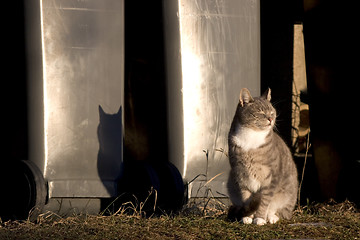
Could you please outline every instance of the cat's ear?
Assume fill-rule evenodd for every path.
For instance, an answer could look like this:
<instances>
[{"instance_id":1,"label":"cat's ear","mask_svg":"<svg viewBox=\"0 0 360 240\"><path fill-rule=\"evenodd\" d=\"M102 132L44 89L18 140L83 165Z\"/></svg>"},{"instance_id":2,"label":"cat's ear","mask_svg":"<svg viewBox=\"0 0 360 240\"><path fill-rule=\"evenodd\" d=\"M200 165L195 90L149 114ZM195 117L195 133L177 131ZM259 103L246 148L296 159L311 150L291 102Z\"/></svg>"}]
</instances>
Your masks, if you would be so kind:
<instances>
[{"instance_id":1,"label":"cat's ear","mask_svg":"<svg viewBox=\"0 0 360 240\"><path fill-rule=\"evenodd\" d=\"M271 89L269 88L263 93L262 98L263 98L269 101L271 100Z\"/></svg>"},{"instance_id":2,"label":"cat's ear","mask_svg":"<svg viewBox=\"0 0 360 240\"><path fill-rule=\"evenodd\" d=\"M240 95L240 99L239 97L240 105L243 107L245 103L253 102L254 101L248 89L247 88L243 88L242 90L241 88Z\"/></svg>"}]
</instances>

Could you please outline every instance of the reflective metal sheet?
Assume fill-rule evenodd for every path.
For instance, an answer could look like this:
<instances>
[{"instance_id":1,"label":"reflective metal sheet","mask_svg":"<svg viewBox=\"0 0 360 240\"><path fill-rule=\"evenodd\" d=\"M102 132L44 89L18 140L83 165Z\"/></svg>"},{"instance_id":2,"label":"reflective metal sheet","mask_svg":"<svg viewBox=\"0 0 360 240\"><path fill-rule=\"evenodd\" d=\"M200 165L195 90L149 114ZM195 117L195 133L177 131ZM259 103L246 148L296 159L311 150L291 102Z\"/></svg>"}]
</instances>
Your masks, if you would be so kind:
<instances>
[{"instance_id":1,"label":"reflective metal sheet","mask_svg":"<svg viewBox=\"0 0 360 240\"><path fill-rule=\"evenodd\" d=\"M164 1L168 95L169 147L170 159L179 169L186 181L196 179L190 186L194 191L190 191L191 197L196 197L205 184L207 189L211 189L214 194L218 196L226 195L226 185L229 169L228 159L226 155L227 148L227 137L238 100L240 89L246 87L256 96L260 91L260 0L179 0L177 1Z\"/></svg>"},{"instance_id":2,"label":"reflective metal sheet","mask_svg":"<svg viewBox=\"0 0 360 240\"><path fill-rule=\"evenodd\" d=\"M106 0L102 1L90 0L83 1L71 0L33 0L26 1L27 15L27 24L29 75L30 160L35 162L42 171L45 178L49 183L49 197L103 197L116 196L116 181L120 174L122 157L123 120L122 113L123 100L124 50L124 0Z\"/></svg>"}]
</instances>

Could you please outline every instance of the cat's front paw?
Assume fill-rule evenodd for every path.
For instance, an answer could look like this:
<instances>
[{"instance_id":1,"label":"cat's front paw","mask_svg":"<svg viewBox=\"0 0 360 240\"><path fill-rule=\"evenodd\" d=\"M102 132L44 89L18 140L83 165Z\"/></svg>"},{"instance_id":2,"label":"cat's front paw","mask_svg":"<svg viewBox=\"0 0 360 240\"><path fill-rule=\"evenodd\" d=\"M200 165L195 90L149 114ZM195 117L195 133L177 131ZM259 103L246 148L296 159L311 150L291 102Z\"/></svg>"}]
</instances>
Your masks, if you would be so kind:
<instances>
[{"instance_id":1,"label":"cat's front paw","mask_svg":"<svg viewBox=\"0 0 360 240\"><path fill-rule=\"evenodd\" d=\"M268 216L268 220L270 224L273 224L279 221L279 217L275 215L270 215L272 216Z\"/></svg>"},{"instance_id":2,"label":"cat's front paw","mask_svg":"<svg viewBox=\"0 0 360 240\"><path fill-rule=\"evenodd\" d=\"M243 217L241 221L243 224L251 224L253 222L253 218L249 217Z\"/></svg>"},{"instance_id":3,"label":"cat's front paw","mask_svg":"<svg viewBox=\"0 0 360 240\"><path fill-rule=\"evenodd\" d=\"M255 218L253 221L254 224L261 226L266 224L266 220L262 218Z\"/></svg>"}]
</instances>

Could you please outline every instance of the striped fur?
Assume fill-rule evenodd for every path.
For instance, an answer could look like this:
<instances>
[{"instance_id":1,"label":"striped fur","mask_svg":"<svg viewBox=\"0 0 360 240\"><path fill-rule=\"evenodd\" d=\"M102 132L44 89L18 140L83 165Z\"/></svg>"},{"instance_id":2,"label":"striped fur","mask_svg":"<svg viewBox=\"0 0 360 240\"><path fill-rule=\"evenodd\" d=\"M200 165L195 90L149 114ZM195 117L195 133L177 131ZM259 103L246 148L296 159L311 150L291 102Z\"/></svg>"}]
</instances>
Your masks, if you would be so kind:
<instances>
[{"instance_id":1,"label":"striped fur","mask_svg":"<svg viewBox=\"0 0 360 240\"><path fill-rule=\"evenodd\" d=\"M276 111L270 102L271 96L270 88L265 92L263 96L256 98L252 98L248 89L242 89L240 93L240 99L231 127L228 138L229 148L229 157L231 168L228 183L228 191L233 205L229 210L229 218L237 219L247 223L254 223L260 225L277 222L279 218L283 218L287 219L291 218L294 207L296 203L298 184L296 167L292 158L291 152L285 143L277 133L273 131L276 118Z\"/></svg>"}]
</instances>

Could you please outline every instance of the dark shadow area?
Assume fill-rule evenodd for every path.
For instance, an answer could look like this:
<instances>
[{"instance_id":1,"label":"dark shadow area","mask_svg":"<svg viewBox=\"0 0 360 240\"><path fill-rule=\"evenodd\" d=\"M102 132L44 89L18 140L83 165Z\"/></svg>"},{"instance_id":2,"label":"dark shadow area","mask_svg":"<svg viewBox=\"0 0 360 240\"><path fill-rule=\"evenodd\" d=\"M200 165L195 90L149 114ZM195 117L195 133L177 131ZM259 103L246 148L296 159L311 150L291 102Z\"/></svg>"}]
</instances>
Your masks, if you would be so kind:
<instances>
[{"instance_id":1,"label":"dark shadow area","mask_svg":"<svg viewBox=\"0 0 360 240\"><path fill-rule=\"evenodd\" d=\"M124 112L125 124L124 147L124 158L123 173L118 185L118 197L114 199L106 199L102 201L102 210L108 213L115 212L125 203L133 203L128 210L146 212L146 217L154 213L175 212L182 206L184 195L184 185L180 174L174 165L169 163L167 139L166 80L165 76L163 18L162 0L149 1L141 0L134 1L125 1L125 101Z\"/></svg>"},{"instance_id":2,"label":"dark shadow area","mask_svg":"<svg viewBox=\"0 0 360 240\"><path fill-rule=\"evenodd\" d=\"M4 3L4 9L10 9L9 16L2 16L1 20L5 23L2 29L1 46L3 46L2 51L2 73L3 79L1 88L3 91L1 95L2 108L1 113L2 118L3 134L2 155L3 161L16 161L28 158L27 133L27 94L26 71L25 48L24 5L22 1L12 1ZM9 20L10 15L12 20Z\"/></svg>"},{"instance_id":3,"label":"dark shadow area","mask_svg":"<svg viewBox=\"0 0 360 240\"><path fill-rule=\"evenodd\" d=\"M97 131L98 138L99 142L99 148L97 166L99 176L107 190L112 195L116 194L113 183L117 184L116 183L119 177L119 171L122 167L123 145L123 134L122 111L122 106L117 113L113 114L109 114L105 113L101 106L99 106L99 125Z\"/></svg>"},{"instance_id":4,"label":"dark shadow area","mask_svg":"<svg viewBox=\"0 0 360 240\"><path fill-rule=\"evenodd\" d=\"M111 214L119 210L119 207L127 211L124 212L132 214L136 212L148 217L154 214L169 214L178 212L181 208L185 200L184 195L185 188L182 178L175 166L170 163L162 163L152 164L136 161L131 162L127 161L123 167L123 173L118 185L118 197L113 199L108 199L102 202L102 210L107 214Z\"/></svg>"},{"instance_id":5,"label":"dark shadow area","mask_svg":"<svg viewBox=\"0 0 360 240\"><path fill-rule=\"evenodd\" d=\"M23 1L9 1L3 3L2 7L9 13L1 15L2 31L0 42L2 47L2 81L1 85L2 93L0 99L2 106L1 113L2 137L0 167L0 216L3 221L7 219L25 219L27 215L32 203L26 198L28 194L28 182L26 175L23 171L23 164L21 160L28 159L28 149L27 102L27 94L26 71L24 7Z\"/></svg>"},{"instance_id":6,"label":"dark shadow area","mask_svg":"<svg viewBox=\"0 0 360 240\"><path fill-rule=\"evenodd\" d=\"M164 52L162 0L149 1L139 0L133 1L125 1L125 104L124 108L125 118L124 161L166 162L168 161L167 144L166 101L166 84L165 73Z\"/></svg>"},{"instance_id":7,"label":"dark shadow area","mask_svg":"<svg viewBox=\"0 0 360 240\"><path fill-rule=\"evenodd\" d=\"M360 154L358 150L358 137L360 133L356 123L358 104L358 68L359 62L358 57L359 47L358 26L359 20L356 11L355 3L349 4L331 0L325 1L304 0L305 5L304 22L304 36L309 99L312 139L315 163L317 170L321 194L325 199L332 198L339 200L349 199L360 205L360 193L358 189L360 181L359 175L360 171Z\"/></svg>"},{"instance_id":8,"label":"dark shadow area","mask_svg":"<svg viewBox=\"0 0 360 240\"><path fill-rule=\"evenodd\" d=\"M15 161L3 163L0 172L1 189L0 208L0 217L3 222L10 220L23 220L27 219L31 221L36 221L38 216L42 211L47 199L47 187L42 174L35 164L29 161Z\"/></svg>"}]
</instances>

